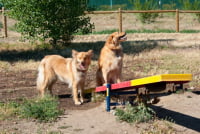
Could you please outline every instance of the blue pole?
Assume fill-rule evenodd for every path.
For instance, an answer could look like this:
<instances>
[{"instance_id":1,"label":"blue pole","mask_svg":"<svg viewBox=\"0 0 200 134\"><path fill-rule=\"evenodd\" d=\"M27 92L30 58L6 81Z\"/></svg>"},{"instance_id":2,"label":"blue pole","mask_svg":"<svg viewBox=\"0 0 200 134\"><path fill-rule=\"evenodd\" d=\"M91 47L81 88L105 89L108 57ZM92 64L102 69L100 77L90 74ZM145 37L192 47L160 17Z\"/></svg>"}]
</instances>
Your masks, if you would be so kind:
<instances>
[{"instance_id":1,"label":"blue pole","mask_svg":"<svg viewBox=\"0 0 200 134\"><path fill-rule=\"evenodd\" d=\"M106 111L109 112L110 110L110 91L111 85L110 84L106 84L106 89L107 87L106 94Z\"/></svg>"}]
</instances>

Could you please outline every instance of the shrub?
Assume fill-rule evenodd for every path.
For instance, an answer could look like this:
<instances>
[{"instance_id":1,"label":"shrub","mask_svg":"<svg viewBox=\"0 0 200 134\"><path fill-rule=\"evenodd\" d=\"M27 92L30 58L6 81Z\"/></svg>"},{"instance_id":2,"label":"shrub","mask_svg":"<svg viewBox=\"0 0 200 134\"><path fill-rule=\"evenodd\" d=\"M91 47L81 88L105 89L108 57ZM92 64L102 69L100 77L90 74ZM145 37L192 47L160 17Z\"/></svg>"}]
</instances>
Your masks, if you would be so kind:
<instances>
[{"instance_id":1,"label":"shrub","mask_svg":"<svg viewBox=\"0 0 200 134\"><path fill-rule=\"evenodd\" d=\"M133 106L130 105L132 104L127 104L125 107L125 109L116 109L115 115L116 115L119 120L125 121L129 123L137 123L144 122L148 121L152 119L155 113L153 110L142 103L137 104L139 105L133 107Z\"/></svg>"},{"instance_id":2,"label":"shrub","mask_svg":"<svg viewBox=\"0 0 200 134\"><path fill-rule=\"evenodd\" d=\"M40 121L49 122L47 121L52 121L56 120L59 115L62 114L63 111L59 110L58 107L58 100L55 98L48 95L41 99L39 99L27 100L21 107L21 116L27 118L32 118L36 119Z\"/></svg>"},{"instance_id":3,"label":"shrub","mask_svg":"<svg viewBox=\"0 0 200 134\"><path fill-rule=\"evenodd\" d=\"M144 2L143 0L128 0L133 4L134 8L134 9L139 10L154 10L159 9L158 1L156 0L149 0ZM160 15L157 13L140 13L139 16L140 21L143 23L151 23L155 21L155 19Z\"/></svg>"},{"instance_id":4,"label":"shrub","mask_svg":"<svg viewBox=\"0 0 200 134\"><path fill-rule=\"evenodd\" d=\"M51 38L54 45L58 42L56 41L61 41L65 43L69 42L73 37L73 33L79 32L80 31L84 33L87 33L92 31L90 30L94 27L90 22L90 18L85 16L84 11L87 10L87 0L41 0L43 1L37 0L15 0L17 1L9 0L2 0L3 3L6 8L10 10L8 15L18 21L17 26L18 32L21 32L23 36L25 39L34 40L39 40L37 39L43 40Z\"/></svg>"},{"instance_id":5,"label":"shrub","mask_svg":"<svg viewBox=\"0 0 200 134\"><path fill-rule=\"evenodd\" d=\"M183 10L200 10L200 1L198 0L190 1L192 0L179 0L179 4L180 2L183 6L183 8L182 6ZM200 13L196 13L196 14L198 21L199 23L200 21Z\"/></svg>"},{"instance_id":6,"label":"shrub","mask_svg":"<svg viewBox=\"0 0 200 134\"><path fill-rule=\"evenodd\" d=\"M106 10L104 11L113 10L118 10L120 7L122 10L127 9L127 4L120 4L118 5L114 5L113 4L112 9L111 9L110 5L102 5L98 8L101 10Z\"/></svg>"}]
</instances>

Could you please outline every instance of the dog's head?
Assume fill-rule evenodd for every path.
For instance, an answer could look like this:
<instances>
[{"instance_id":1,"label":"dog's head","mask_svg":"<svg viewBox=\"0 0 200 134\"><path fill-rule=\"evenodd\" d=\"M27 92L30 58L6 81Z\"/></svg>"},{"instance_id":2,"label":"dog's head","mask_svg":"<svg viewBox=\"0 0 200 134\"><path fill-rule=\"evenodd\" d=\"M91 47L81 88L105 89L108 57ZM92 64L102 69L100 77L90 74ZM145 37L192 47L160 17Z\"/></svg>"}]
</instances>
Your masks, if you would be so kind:
<instances>
[{"instance_id":1,"label":"dog's head","mask_svg":"<svg viewBox=\"0 0 200 134\"><path fill-rule=\"evenodd\" d=\"M124 32L115 32L111 34L108 38L106 44L108 45L112 45L109 47L113 47L113 49L116 48L118 48L120 44L120 42L126 41L127 40L126 33Z\"/></svg>"},{"instance_id":2,"label":"dog's head","mask_svg":"<svg viewBox=\"0 0 200 134\"><path fill-rule=\"evenodd\" d=\"M91 62L91 58L93 54L93 50L89 50L88 52L79 52L75 50L72 50L72 55L74 62L75 60L76 68L80 71L87 71L89 66Z\"/></svg>"}]
</instances>

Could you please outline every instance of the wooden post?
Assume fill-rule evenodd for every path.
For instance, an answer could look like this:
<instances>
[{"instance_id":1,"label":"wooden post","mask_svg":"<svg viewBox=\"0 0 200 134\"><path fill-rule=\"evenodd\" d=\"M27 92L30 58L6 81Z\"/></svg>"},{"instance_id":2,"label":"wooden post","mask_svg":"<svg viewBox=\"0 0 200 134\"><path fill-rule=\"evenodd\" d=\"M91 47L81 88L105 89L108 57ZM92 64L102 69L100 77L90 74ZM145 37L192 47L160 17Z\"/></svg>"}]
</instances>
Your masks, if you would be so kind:
<instances>
[{"instance_id":1,"label":"wooden post","mask_svg":"<svg viewBox=\"0 0 200 134\"><path fill-rule=\"evenodd\" d=\"M3 29L3 37L8 37L7 30L7 17L5 15L5 9L6 8L2 7L2 15Z\"/></svg>"},{"instance_id":2,"label":"wooden post","mask_svg":"<svg viewBox=\"0 0 200 134\"><path fill-rule=\"evenodd\" d=\"M179 11L180 10L176 9L176 32L179 32Z\"/></svg>"},{"instance_id":3,"label":"wooden post","mask_svg":"<svg viewBox=\"0 0 200 134\"><path fill-rule=\"evenodd\" d=\"M122 32L122 11L120 7L118 13L119 11L119 32Z\"/></svg>"}]
</instances>

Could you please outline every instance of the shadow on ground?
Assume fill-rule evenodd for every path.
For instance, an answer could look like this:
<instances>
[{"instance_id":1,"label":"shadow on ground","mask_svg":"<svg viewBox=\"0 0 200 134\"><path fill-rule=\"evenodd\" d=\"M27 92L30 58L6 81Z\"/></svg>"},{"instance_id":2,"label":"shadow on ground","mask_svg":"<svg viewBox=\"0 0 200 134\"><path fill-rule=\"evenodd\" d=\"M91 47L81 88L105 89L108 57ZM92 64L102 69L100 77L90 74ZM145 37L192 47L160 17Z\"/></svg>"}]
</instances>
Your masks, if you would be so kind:
<instances>
[{"instance_id":1,"label":"shadow on ground","mask_svg":"<svg viewBox=\"0 0 200 134\"><path fill-rule=\"evenodd\" d=\"M38 48L30 50L4 50L0 51L0 60L3 61L15 62L20 61L24 61L33 60L37 61L42 59L45 55L57 54L61 55L65 57L71 57L71 50L74 49L78 51L87 51L90 49L92 49L94 51L94 55L93 59L96 60L97 60L101 49L103 46L105 42L103 41L97 41L99 42L83 43L72 43L69 45L65 47L59 48ZM173 40L168 39L166 40L157 40L137 41L129 41L122 43L124 53L129 54L138 54L141 52L150 50L156 48L160 42L163 42L165 44L169 44L167 43Z\"/></svg>"},{"instance_id":2,"label":"shadow on ground","mask_svg":"<svg viewBox=\"0 0 200 134\"><path fill-rule=\"evenodd\" d=\"M200 120L200 119L195 117L193 117L189 115L184 114L179 112L173 111L162 107L156 106L152 106L152 108L156 111L158 119L159 118L164 119L169 118L173 120L171 121L175 121L173 122L184 127L191 129L195 131L200 132L200 126L199 128Z\"/></svg>"}]
</instances>

